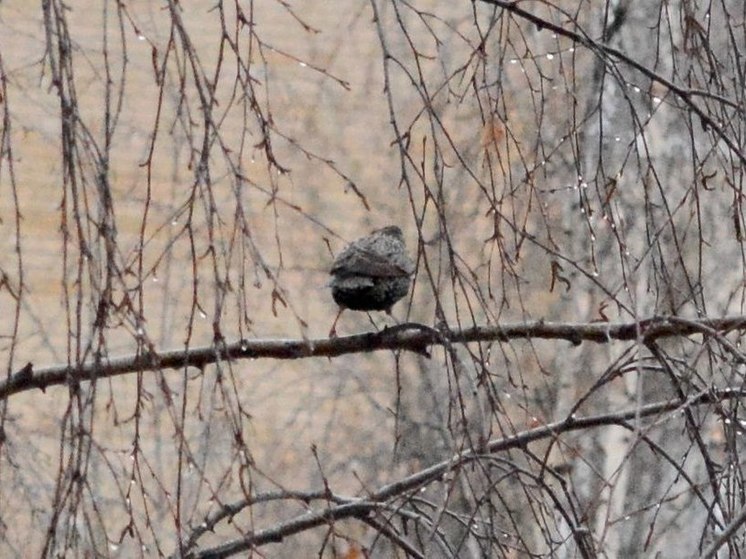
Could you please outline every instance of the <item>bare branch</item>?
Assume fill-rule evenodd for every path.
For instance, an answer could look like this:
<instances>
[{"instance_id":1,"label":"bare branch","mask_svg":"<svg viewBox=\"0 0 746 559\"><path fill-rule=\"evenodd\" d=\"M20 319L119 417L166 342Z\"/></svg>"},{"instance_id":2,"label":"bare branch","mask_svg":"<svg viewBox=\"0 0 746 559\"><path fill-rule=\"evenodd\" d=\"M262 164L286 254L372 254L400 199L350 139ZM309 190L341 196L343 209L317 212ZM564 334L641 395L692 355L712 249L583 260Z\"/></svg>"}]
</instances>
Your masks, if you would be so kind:
<instances>
[{"instance_id":1,"label":"bare branch","mask_svg":"<svg viewBox=\"0 0 746 559\"><path fill-rule=\"evenodd\" d=\"M402 350L427 355L427 348L434 345L482 342L503 342L513 339L546 339L565 340L575 345L585 341L604 344L614 341L637 341L647 343L661 338L684 337L702 333L724 334L746 329L746 317L734 316L715 319L682 320L666 317L653 317L630 323L555 323L540 321L513 325L474 327L463 330L437 330L420 324L406 323L378 332L333 338L306 340L244 340L221 346L195 348L107 359L96 365L88 364L76 368L63 366L35 369L29 363L0 384L0 399L5 399L14 394L37 388L43 390L54 385L92 381L136 372L193 367L199 369L221 361L247 359L295 359L319 357L337 357L342 355L385 350ZM735 356L739 362L746 362L746 357L738 352ZM727 343L728 350L737 352L731 343Z\"/></svg>"}]
</instances>

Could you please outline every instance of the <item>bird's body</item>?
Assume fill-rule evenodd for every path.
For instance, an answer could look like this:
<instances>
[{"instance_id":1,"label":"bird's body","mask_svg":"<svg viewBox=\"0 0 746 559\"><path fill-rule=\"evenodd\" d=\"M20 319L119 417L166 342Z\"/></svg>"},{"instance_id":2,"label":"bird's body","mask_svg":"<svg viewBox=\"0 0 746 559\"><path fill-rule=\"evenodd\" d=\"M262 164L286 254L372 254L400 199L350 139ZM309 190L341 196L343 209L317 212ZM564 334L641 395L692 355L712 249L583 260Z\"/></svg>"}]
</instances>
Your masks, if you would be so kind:
<instances>
[{"instance_id":1,"label":"bird's body","mask_svg":"<svg viewBox=\"0 0 746 559\"><path fill-rule=\"evenodd\" d=\"M335 301L340 307L360 311L387 311L400 299L404 297L409 292L410 281L409 277L383 278L355 276L347 278L335 279L332 288L332 294Z\"/></svg>"},{"instance_id":2,"label":"bird's body","mask_svg":"<svg viewBox=\"0 0 746 559\"><path fill-rule=\"evenodd\" d=\"M374 231L369 235L352 243L337 256L330 271L332 280L330 284L333 298L341 308L361 311L382 310L389 312L392 306L409 292L412 274L415 268L414 264L407 254L402 231L396 226L390 226Z\"/></svg>"}]
</instances>

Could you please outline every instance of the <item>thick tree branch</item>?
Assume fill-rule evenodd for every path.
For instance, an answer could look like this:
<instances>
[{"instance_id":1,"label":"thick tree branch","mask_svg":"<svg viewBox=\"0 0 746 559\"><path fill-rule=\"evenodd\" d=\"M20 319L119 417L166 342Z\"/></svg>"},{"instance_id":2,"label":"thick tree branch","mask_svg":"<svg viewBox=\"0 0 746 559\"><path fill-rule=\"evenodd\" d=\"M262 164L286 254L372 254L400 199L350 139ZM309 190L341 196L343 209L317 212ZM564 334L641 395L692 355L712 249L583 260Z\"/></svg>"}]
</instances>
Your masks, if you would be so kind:
<instances>
[{"instance_id":1,"label":"thick tree branch","mask_svg":"<svg viewBox=\"0 0 746 559\"><path fill-rule=\"evenodd\" d=\"M305 340L273 339L243 340L235 343L121 357L77 366L53 366L37 370L29 363L0 384L0 401L14 394L36 388L43 390L50 386L96 380L146 370L180 369L186 367L202 368L220 361L246 359L295 359L315 357L330 357L383 350L405 350L427 355L429 346L457 343L508 341L512 339L547 339L566 340L576 345L586 341L601 343L636 340L645 343L661 338L702 334L706 336L721 335L731 331L746 329L746 316L733 316L716 319L685 320L674 317L653 317L636 322L620 323L554 323L539 321L501 326L481 326L460 330L438 330L420 324L406 323L378 332L334 338L309 339ZM746 362L746 356L736 350L734 344L726 343L727 348L738 361Z\"/></svg>"}]
</instances>

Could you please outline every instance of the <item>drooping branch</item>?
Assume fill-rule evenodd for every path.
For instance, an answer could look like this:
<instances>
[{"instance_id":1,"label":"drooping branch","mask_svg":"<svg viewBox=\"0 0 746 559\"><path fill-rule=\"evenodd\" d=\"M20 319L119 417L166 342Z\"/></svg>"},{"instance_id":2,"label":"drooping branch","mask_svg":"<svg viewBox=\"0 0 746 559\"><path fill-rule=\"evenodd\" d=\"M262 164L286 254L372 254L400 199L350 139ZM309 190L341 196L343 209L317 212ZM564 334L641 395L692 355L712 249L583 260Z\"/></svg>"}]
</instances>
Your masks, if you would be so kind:
<instances>
[{"instance_id":1,"label":"drooping branch","mask_svg":"<svg viewBox=\"0 0 746 559\"><path fill-rule=\"evenodd\" d=\"M390 504L391 500L417 490L429 483L489 453L496 453L524 447L528 444L569 432L612 425L629 427L629 421L656 416L667 412L720 402L728 399L741 398L746 395L744 390L723 389L719 390L706 390L683 400L677 399L657 402L624 411L585 417L572 416L560 421L527 430L486 443L484 448L466 450L397 481L381 487L364 498L360 498L331 494L327 491L305 492L277 492L267 495L261 495L225 505L205 519L204 523L193 531L182 551L190 559L215 559L227 557L271 543L281 541L285 538L327 523L347 518L367 519L378 511L393 510L401 511L401 507ZM260 502L283 499L298 502L324 501L325 506L279 523L269 528L255 531L245 536L208 549L196 550L197 541L205 532L214 530L217 524L238 514L244 509Z\"/></svg>"},{"instance_id":2,"label":"drooping branch","mask_svg":"<svg viewBox=\"0 0 746 559\"><path fill-rule=\"evenodd\" d=\"M736 361L746 362L746 357L731 343L721 337L728 332L746 330L746 316L733 316L716 319L681 319L677 317L652 317L635 322L619 323L554 323L539 321L500 326L478 326L461 330L435 329L421 324L405 323L382 331L334 338L306 339L259 339L159 353L147 353L102 360L98 363L87 363L78 367L56 366L35 370L33 364L29 363L0 384L0 399L5 399L14 394L36 388L43 390L54 385L90 381L148 370L179 369L186 367L202 368L223 361L246 359L295 359L317 357L333 357L349 354L386 350L403 350L428 355L427 350L430 346L479 342L504 342L514 339L546 339L565 340L575 345L585 342L608 343L612 341L637 341L647 343L660 338L688 336L700 334L710 337L718 336L726 350L731 353Z\"/></svg>"},{"instance_id":3,"label":"drooping branch","mask_svg":"<svg viewBox=\"0 0 746 559\"><path fill-rule=\"evenodd\" d=\"M713 117L711 113L694 102L693 97L710 97L742 113L744 108L738 103L726 98L703 91L693 90L679 85L652 70L646 65L635 60L623 52L613 47L593 39L583 31L576 32L565 28L520 7L518 2L514 0L481 0L482 2L502 8L511 13L534 24L539 28L549 30L574 42L586 46L598 55L618 60L630 66L653 81L665 87L684 103L700 120L703 127L712 129L742 163L746 163L746 155L741 150L734 139L729 136Z\"/></svg>"}]
</instances>

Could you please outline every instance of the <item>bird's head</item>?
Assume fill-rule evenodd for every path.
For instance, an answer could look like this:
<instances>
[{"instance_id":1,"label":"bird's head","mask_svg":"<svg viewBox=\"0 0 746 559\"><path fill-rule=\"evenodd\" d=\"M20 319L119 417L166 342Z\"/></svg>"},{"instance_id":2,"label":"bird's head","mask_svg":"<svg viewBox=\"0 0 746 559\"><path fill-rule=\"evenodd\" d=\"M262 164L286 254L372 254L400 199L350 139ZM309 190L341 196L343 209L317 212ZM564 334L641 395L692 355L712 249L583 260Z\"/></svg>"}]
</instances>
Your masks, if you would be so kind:
<instances>
[{"instance_id":1,"label":"bird's head","mask_svg":"<svg viewBox=\"0 0 746 559\"><path fill-rule=\"evenodd\" d=\"M400 228L394 225L390 225L373 231L373 234L378 234L396 237L399 239L403 239L403 234Z\"/></svg>"}]
</instances>

